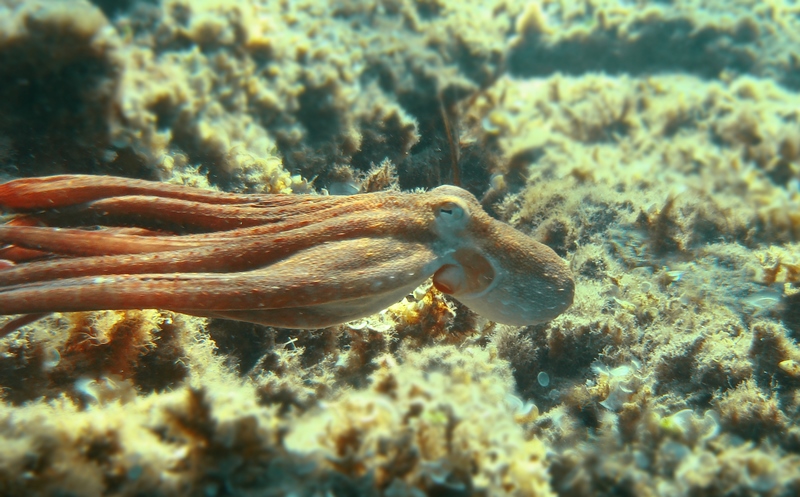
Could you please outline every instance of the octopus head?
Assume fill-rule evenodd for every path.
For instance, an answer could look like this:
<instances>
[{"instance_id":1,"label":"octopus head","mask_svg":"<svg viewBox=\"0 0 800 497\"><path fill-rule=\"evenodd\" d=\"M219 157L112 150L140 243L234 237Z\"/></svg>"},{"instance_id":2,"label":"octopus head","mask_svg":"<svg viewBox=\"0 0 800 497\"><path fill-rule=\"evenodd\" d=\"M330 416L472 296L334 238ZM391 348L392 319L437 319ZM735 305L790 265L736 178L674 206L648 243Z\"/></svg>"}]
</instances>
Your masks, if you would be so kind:
<instances>
[{"instance_id":1,"label":"octopus head","mask_svg":"<svg viewBox=\"0 0 800 497\"><path fill-rule=\"evenodd\" d=\"M439 187L434 192L448 194L434 207L435 225L434 230L445 247L442 266L434 273L433 280L436 289L452 296L485 318L504 324L521 326L535 324L551 320L563 312L572 304L574 295L574 281L567 265L553 250L507 225L488 216L481 208L474 196L457 187Z\"/></svg>"}]
</instances>

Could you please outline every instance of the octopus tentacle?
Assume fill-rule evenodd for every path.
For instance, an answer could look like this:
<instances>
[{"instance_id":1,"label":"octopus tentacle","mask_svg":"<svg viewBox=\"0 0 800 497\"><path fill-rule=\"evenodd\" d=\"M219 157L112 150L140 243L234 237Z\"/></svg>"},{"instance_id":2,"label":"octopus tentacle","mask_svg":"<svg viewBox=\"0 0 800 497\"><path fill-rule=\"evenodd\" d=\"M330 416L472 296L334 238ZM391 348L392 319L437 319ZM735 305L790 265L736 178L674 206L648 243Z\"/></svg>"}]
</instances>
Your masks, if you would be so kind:
<instances>
[{"instance_id":1,"label":"octopus tentacle","mask_svg":"<svg viewBox=\"0 0 800 497\"><path fill-rule=\"evenodd\" d=\"M145 218L169 218L181 225L194 224L218 231L191 235L156 235L151 231L147 236L129 235L119 232L109 232L109 228L97 231L42 228L30 226L42 222L33 218L33 214L25 215L0 229L0 241L14 245L0 250L5 251L5 260L22 261L43 257L44 253L78 256L114 255L189 250L189 252L172 254L176 270L205 267L192 249L223 242L240 243L249 237L260 237L272 233L286 233L315 224L321 219L344 218L367 211L379 211L386 204L399 204L392 194L373 194L350 200L342 197L302 196L256 196L258 208L250 207L246 217L239 205L206 204L170 198L164 199L146 196L129 196L96 200L78 206L78 211L95 210L109 216L119 212L133 213L141 224ZM27 193L25 186L33 181L34 186L47 185L50 189L35 194L45 196L50 195L55 187L80 183L85 177L62 176L56 181L17 180L23 184L15 189L2 184L5 195L0 194L0 205L7 207L16 205L8 192ZM140 259L123 258L116 260L93 261L80 272L84 274L109 274L126 264L139 264ZM30 274L29 281L38 279L35 273L44 274L53 269L61 277L70 275L70 267L83 265L85 261L74 263L27 266L24 270ZM75 211L65 213L64 207L58 209L60 215L67 215L71 225L77 224L74 218ZM392 205L381 210L396 213L401 211L397 205ZM160 265L165 263L158 258L147 257L147 261ZM115 182L136 185L139 181L122 179ZM12 274L5 274L0 280L16 281ZM150 265L143 264L138 271L148 272ZM84 200L89 195L85 191L83 196L76 194L77 200ZM55 203L68 207L66 198ZM220 270L226 270L228 266L220 265ZM241 228L249 224L255 224L249 228ZM118 191L109 186L111 192Z\"/></svg>"},{"instance_id":2,"label":"octopus tentacle","mask_svg":"<svg viewBox=\"0 0 800 497\"><path fill-rule=\"evenodd\" d=\"M37 321L53 313L51 312L43 312L45 313L24 314L9 321L0 326L0 338L4 337L10 333L22 327Z\"/></svg>"},{"instance_id":3,"label":"octopus tentacle","mask_svg":"<svg viewBox=\"0 0 800 497\"><path fill-rule=\"evenodd\" d=\"M8 246L0 248L0 262L4 262L6 264L23 262L47 257L51 255L50 253L37 250L29 249L17 246Z\"/></svg>"},{"instance_id":4,"label":"octopus tentacle","mask_svg":"<svg viewBox=\"0 0 800 497\"><path fill-rule=\"evenodd\" d=\"M104 231L90 231L78 229L56 229L48 227L0 226L0 241L19 247L45 253L78 256L89 256L159 252L189 248L203 244L202 240L186 241L178 237L166 240L156 236L129 235L116 233L112 234Z\"/></svg>"},{"instance_id":5,"label":"octopus tentacle","mask_svg":"<svg viewBox=\"0 0 800 497\"><path fill-rule=\"evenodd\" d=\"M56 255L78 254L78 250L65 245L55 234L66 232L66 228L54 232L50 227L41 227L42 232L46 235L39 245L41 249L24 248L24 246L33 246L38 242L35 237L28 238L23 230L7 237L4 235L13 232L4 230L12 224L10 223L4 226L0 226L0 242L11 244L0 248L0 260L8 262L17 263L46 258ZM188 247L196 244L177 236L164 236L162 232L138 228L106 227L95 232L88 232L84 230L72 230L77 234L79 239L87 233L102 233L103 237L108 238L110 234L116 237L130 237L127 252L136 253L136 244L140 238L158 236L162 239L158 242L167 242L184 241ZM97 247L87 247L84 255L91 255L92 250L97 253L93 255L107 255L116 251L101 250ZM126 250L117 250L116 253L126 253Z\"/></svg>"},{"instance_id":6,"label":"octopus tentacle","mask_svg":"<svg viewBox=\"0 0 800 497\"><path fill-rule=\"evenodd\" d=\"M365 210L365 206L352 202L343 202L335 198L319 196L299 196L292 204L222 205L175 199L166 199L148 196L125 196L98 200L77 206L69 211L69 216L93 215L104 218L122 217L124 223L140 225L149 221L156 221L160 224L180 226L183 232L198 231L219 231L282 223L297 217L317 220L321 216L336 215L352 211L353 206L358 206L358 210ZM310 216L308 212L313 212L315 216Z\"/></svg>"},{"instance_id":7,"label":"octopus tentacle","mask_svg":"<svg viewBox=\"0 0 800 497\"><path fill-rule=\"evenodd\" d=\"M82 224L94 224L151 227L154 222L160 225L169 224L181 228L175 232L206 231L214 232L275 224L274 228L259 232L277 232L291 227L296 220L306 224L321 217L333 217L352 212L368 210L380 206L364 201L371 197L392 197L392 194L380 193L360 196L356 199L313 195L239 195L201 190L183 186L155 183L165 188L154 187L152 182L131 179L102 177L96 181L102 187L96 187L91 180L97 177L76 175L67 175L49 178L20 179L0 186L0 207L13 211L31 211L32 213L16 219L25 219L27 225L45 224L50 226L71 227ZM192 191L190 196L184 189Z\"/></svg>"},{"instance_id":8,"label":"octopus tentacle","mask_svg":"<svg viewBox=\"0 0 800 497\"><path fill-rule=\"evenodd\" d=\"M388 293L393 299L398 292L408 292L429 276L430 265L435 264L436 256L423 244L376 238L360 238L336 242L336 251L342 254L341 259L319 262L319 255L328 253L332 246L324 245L312 247L264 269L231 273L125 274L103 276L83 276L0 288L0 314L26 314L113 309L161 308L191 312L281 309L296 306L299 301L308 306L358 299L368 292L374 296ZM353 250L357 247L370 250L374 255L369 267L364 267L362 258Z\"/></svg>"},{"instance_id":9,"label":"octopus tentacle","mask_svg":"<svg viewBox=\"0 0 800 497\"><path fill-rule=\"evenodd\" d=\"M105 176L77 175L61 175L47 177L19 179L0 185L0 204L15 211L46 209L52 209L79 204L103 198L134 195L146 195L216 204L248 204L257 200L252 196L221 192L165 183L159 183L143 180Z\"/></svg>"},{"instance_id":10,"label":"octopus tentacle","mask_svg":"<svg viewBox=\"0 0 800 497\"><path fill-rule=\"evenodd\" d=\"M419 222L408 212L401 209L390 209L382 211L359 212L338 218L320 219L317 223L272 234L257 233L245 236L238 236L233 240L210 240L196 236L190 241L197 242L189 247L173 250L39 261L0 270L0 285L4 286L80 276L96 276L120 273L132 274L155 273L177 273L242 271L258 268L320 243L369 236L380 236L393 239L420 232ZM169 237L169 243L184 242L178 237ZM162 237L142 237L142 242L153 239L157 242ZM50 230L54 240L58 240L59 231ZM65 247L56 247L60 253L68 251ZM111 240L118 237L109 234Z\"/></svg>"}]
</instances>

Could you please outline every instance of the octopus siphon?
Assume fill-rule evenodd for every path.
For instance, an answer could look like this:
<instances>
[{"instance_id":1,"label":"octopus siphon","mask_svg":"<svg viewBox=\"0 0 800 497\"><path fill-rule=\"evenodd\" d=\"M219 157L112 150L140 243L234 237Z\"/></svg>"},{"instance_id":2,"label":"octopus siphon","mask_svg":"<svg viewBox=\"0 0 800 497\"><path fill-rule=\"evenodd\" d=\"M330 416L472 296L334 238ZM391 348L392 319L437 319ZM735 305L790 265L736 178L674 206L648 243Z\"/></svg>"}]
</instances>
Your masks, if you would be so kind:
<instances>
[{"instance_id":1,"label":"octopus siphon","mask_svg":"<svg viewBox=\"0 0 800 497\"><path fill-rule=\"evenodd\" d=\"M323 328L373 314L401 300L430 277L435 287L491 321L512 325L529 325L554 319L572 304L575 284L568 266L553 250L485 213L474 196L460 187L442 186L424 193L382 192L348 196L243 194L225 193L177 185L107 176L66 175L13 180L0 186L0 209L15 214L0 230L0 315L19 315L4 332L53 312L155 308L204 317L225 318L288 328Z\"/></svg>"}]
</instances>

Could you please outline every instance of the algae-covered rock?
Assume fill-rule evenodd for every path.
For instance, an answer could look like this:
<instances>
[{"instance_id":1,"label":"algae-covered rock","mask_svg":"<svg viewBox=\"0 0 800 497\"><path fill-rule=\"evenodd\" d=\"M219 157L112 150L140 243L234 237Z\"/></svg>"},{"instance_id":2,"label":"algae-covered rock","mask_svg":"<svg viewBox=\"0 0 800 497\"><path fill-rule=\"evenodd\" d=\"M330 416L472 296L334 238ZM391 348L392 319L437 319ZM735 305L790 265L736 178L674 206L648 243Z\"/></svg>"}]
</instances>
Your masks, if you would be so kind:
<instances>
[{"instance_id":1,"label":"algae-covered rock","mask_svg":"<svg viewBox=\"0 0 800 497\"><path fill-rule=\"evenodd\" d=\"M5 178L72 172L126 175L231 191L336 194L433 187L458 181L495 217L546 244L567 260L576 280L575 304L552 322L518 329L489 322L425 284L382 313L325 330L285 330L219 320L202 320L156 310L53 315L0 339L0 495L514 495L791 496L800 493L800 76L798 7L791 1L455 0L234 0L44 1L0 0L0 172Z\"/></svg>"},{"instance_id":2,"label":"algae-covered rock","mask_svg":"<svg viewBox=\"0 0 800 497\"><path fill-rule=\"evenodd\" d=\"M51 1L0 2L0 98L0 169L4 174L25 175L63 172L68 170L97 172L108 162L111 145L108 124L114 113L114 105L123 63L119 56L120 41L114 28L100 10L85 0L55 0Z\"/></svg>"}]
</instances>

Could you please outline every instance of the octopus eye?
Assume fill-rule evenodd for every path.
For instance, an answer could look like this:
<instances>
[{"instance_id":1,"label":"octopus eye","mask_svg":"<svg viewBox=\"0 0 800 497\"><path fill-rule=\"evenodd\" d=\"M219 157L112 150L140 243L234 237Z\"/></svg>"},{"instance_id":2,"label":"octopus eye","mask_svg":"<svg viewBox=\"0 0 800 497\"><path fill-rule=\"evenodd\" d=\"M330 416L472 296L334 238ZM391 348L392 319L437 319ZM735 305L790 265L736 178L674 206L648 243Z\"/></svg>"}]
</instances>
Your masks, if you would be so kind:
<instances>
[{"instance_id":1,"label":"octopus eye","mask_svg":"<svg viewBox=\"0 0 800 497\"><path fill-rule=\"evenodd\" d=\"M464 209L453 202L447 202L442 205L436 207L436 213L437 217L445 217L449 218L453 220L457 220L462 218L464 214Z\"/></svg>"},{"instance_id":2,"label":"octopus eye","mask_svg":"<svg viewBox=\"0 0 800 497\"><path fill-rule=\"evenodd\" d=\"M468 212L465 206L461 202L455 201L445 201L438 204L434 207L434 214L437 226L441 231L450 231L462 229L467 224Z\"/></svg>"}]
</instances>

